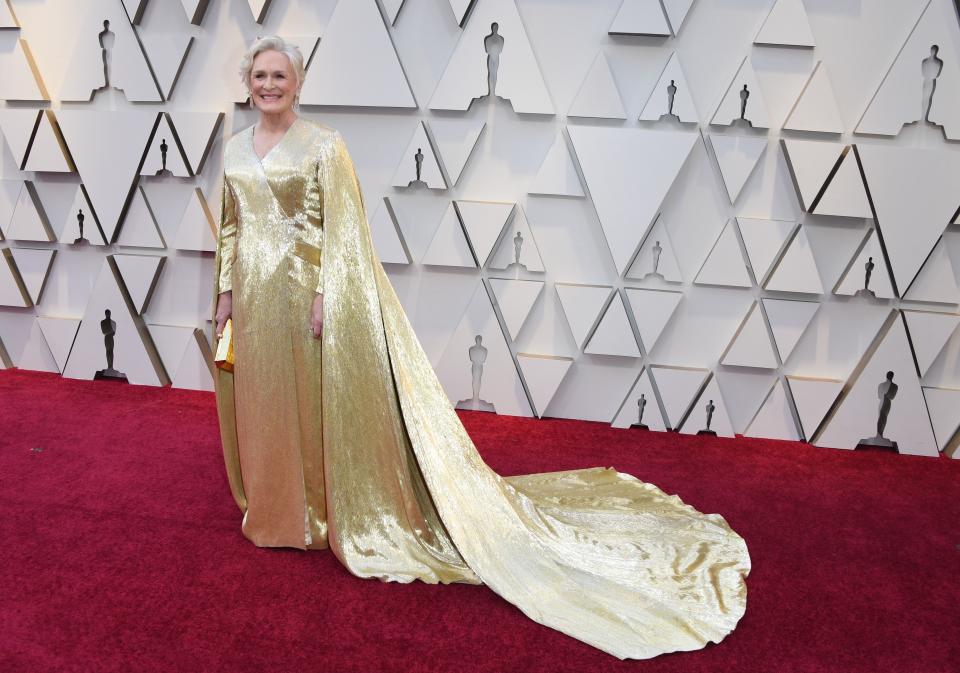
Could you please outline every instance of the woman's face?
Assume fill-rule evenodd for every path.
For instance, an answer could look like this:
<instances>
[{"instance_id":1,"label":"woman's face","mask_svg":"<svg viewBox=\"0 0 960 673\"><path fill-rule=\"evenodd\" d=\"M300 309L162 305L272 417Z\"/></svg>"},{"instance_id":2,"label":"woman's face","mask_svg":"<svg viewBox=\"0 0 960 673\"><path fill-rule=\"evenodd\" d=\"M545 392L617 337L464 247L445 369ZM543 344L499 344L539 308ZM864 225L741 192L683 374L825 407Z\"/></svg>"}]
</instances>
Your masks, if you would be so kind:
<instances>
[{"instance_id":1,"label":"woman's face","mask_svg":"<svg viewBox=\"0 0 960 673\"><path fill-rule=\"evenodd\" d=\"M287 56L279 51L269 50L260 53L254 59L250 77L250 90L254 104L261 112L271 114L282 114L292 109L298 90L296 74Z\"/></svg>"}]
</instances>

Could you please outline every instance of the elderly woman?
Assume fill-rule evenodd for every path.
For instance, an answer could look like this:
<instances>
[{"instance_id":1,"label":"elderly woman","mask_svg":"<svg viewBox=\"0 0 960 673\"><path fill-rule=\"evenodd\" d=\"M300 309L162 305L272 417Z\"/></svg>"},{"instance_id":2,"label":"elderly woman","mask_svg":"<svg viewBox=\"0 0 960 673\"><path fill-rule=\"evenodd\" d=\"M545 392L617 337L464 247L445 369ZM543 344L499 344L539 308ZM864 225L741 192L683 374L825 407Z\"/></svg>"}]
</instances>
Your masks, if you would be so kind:
<instances>
[{"instance_id":1,"label":"elderly woman","mask_svg":"<svg viewBox=\"0 0 960 673\"><path fill-rule=\"evenodd\" d=\"M260 121L230 138L225 150L223 195L216 271L217 333L233 318L234 372L218 372L217 397L227 470L233 494L243 512L242 532L257 545L330 549L353 575L380 580L484 583L534 619L622 658L647 658L669 651L697 649L726 637L744 613L750 560L744 540L717 514L704 515L652 485L607 467L502 478L485 465L461 424L419 344L373 248L356 174L342 137L333 129L297 116L295 110L304 70L299 50L277 37L257 41L243 60L242 73Z\"/></svg>"}]
</instances>

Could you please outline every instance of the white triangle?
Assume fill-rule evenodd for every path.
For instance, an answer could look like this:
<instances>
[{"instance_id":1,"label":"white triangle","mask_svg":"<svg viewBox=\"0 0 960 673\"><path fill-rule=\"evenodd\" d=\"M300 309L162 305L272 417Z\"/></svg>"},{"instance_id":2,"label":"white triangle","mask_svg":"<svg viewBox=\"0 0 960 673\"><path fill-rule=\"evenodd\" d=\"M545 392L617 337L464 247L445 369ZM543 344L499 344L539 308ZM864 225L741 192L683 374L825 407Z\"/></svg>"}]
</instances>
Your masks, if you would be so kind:
<instances>
[{"instance_id":1,"label":"white triangle","mask_svg":"<svg viewBox=\"0 0 960 673\"><path fill-rule=\"evenodd\" d=\"M43 334L46 342L57 364L58 372L62 372L66 364L68 357L81 322L80 319L48 317L41 316L36 319Z\"/></svg>"},{"instance_id":2,"label":"white triangle","mask_svg":"<svg viewBox=\"0 0 960 673\"><path fill-rule=\"evenodd\" d=\"M11 254L2 254L7 251L0 251L0 306L27 307L31 305L29 295L25 295L20 286L21 281L15 267Z\"/></svg>"},{"instance_id":3,"label":"white triangle","mask_svg":"<svg viewBox=\"0 0 960 673\"><path fill-rule=\"evenodd\" d=\"M374 0L338 2L328 23L311 67L306 76L301 92L301 103L308 105L415 108L417 105L401 65L390 35Z\"/></svg>"},{"instance_id":4,"label":"white triangle","mask_svg":"<svg viewBox=\"0 0 960 673\"><path fill-rule=\"evenodd\" d=\"M873 218L873 213L871 209L855 157L853 152L848 152L842 160L840 167L830 182L821 198L812 211L819 215L827 215L860 218Z\"/></svg>"},{"instance_id":5,"label":"white triangle","mask_svg":"<svg viewBox=\"0 0 960 673\"><path fill-rule=\"evenodd\" d=\"M153 176L160 175L164 166L163 159L163 151L166 147L166 170L176 177L191 177L191 173L177 143L175 134L166 115L161 115L159 124L154 135L153 140L146 153L144 161L140 171L140 175L147 176Z\"/></svg>"},{"instance_id":6,"label":"white triangle","mask_svg":"<svg viewBox=\"0 0 960 673\"><path fill-rule=\"evenodd\" d=\"M883 236L896 287L902 292L907 289L957 211L956 176L960 174L960 154L940 149L927 149L870 144L857 146L867 184L876 210L877 224Z\"/></svg>"},{"instance_id":7,"label":"white triangle","mask_svg":"<svg viewBox=\"0 0 960 673\"><path fill-rule=\"evenodd\" d=\"M574 165L567 146L566 139L561 131L556 137L540 166L528 193L533 194L583 197L584 193L579 176Z\"/></svg>"},{"instance_id":8,"label":"white triangle","mask_svg":"<svg viewBox=\"0 0 960 673\"><path fill-rule=\"evenodd\" d=\"M942 451L948 444L960 426L960 390L927 388L923 388L923 393L932 424L938 448Z\"/></svg>"},{"instance_id":9,"label":"white triangle","mask_svg":"<svg viewBox=\"0 0 960 673\"><path fill-rule=\"evenodd\" d=\"M783 128L792 130L843 134L844 124L825 65L822 61L818 61L793 108L789 114Z\"/></svg>"},{"instance_id":10,"label":"white triangle","mask_svg":"<svg viewBox=\"0 0 960 673\"><path fill-rule=\"evenodd\" d=\"M396 22L398 14L404 3L404 0L382 0L385 11L386 11L388 20L392 26Z\"/></svg>"},{"instance_id":11,"label":"white triangle","mask_svg":"<svg viewBox=\"0 0 960 673\"><path fill-rule=\"evenodd\" d=\"M903 315L906 321L914 352L921 377L925 375L952 335L960 324L960 316L941 313L914 311L904 311Z\"/></svg>"},{"instance_id":12,"label":"white triangle","mask_svg":"<svg viewBox=\"0 0 960 673\"><path fill-rule=\"evenodd\" d=\"M271 0L248 0L248 3L255 22L262 23L265 17L266 12L269 8Z\"/></svg>"},{"instance_id":13,"label":"white triangle","mask_svg":"<svg viewBox=\"0 0 960 673\"><path fill-rule=\"evenodd\" d=\"M72 46L67 38L64 53L67 57L58 98L62 101L89 103L95 95L108 98L123 96L127 102L163 102L163 98L158 88L137 32L118 2L97 2L89 12L70 14L71 36L75 35ZM106 44L109 50L109 68L104 69L104 49L98 43L98 36L105 30L104 21L109 21L109 30L112 35Z\"/></svg>"},{"instance_id":14,"label":"white triangle","mask_svg":"<svg viewBox=\"0 0 960 673\"><path fill-rule=\"evenodd\" d=\"M194 327L160 325L150 324L148 329L160 359L169 376L175 374L180 364L183 360L188 346L193 337Z\"/></svg>"},{"instance_id":15,"label":"white triangle","mask_svg":"<svg viewBox=\"0 0 960 673\"><path fill-rule=\"evenodd\" d=\"M766 138L762 137L747 136L715 135L708 136L719 166L721 174L731 202L735 202L745 183L756 167L760 158L767 146Z\"/></svg>"},{"instance_id":16,"label":"white triangle","mask_svg":"<svg viewBox=\"0 0 960 673\"><path fill-rule=\"evenodd\" d=\"M805 8L802 0L776 0L771 10L754 40L754 44L781 46L815 47L815 41L811 31Z\"/></svg>"},{"instance_id":17,"label":"white triangle","mask_svg":"<svg viewBox=\"0 0 960 673\"><path fill-rule=\"evenodd\" d=\"M464 234L463 228L452 202L450 203L434 235L422 261L426 265L449 266L476 268L477 265Z\"/></svg>"},{"instance_id":18,"label":"white triangle","mask_svg":"<svg viewBox=\"0 0 960 673\"><path fill-rule=\"evenodd\" d=\"M49 98L42 83L37 80L27 54L27 43L22 39L11 40L12 46L0 51L0 70L3 74L3 78L0 82L0 98L9 101L48 102Z\"/></svg>"},{"instance_id":19,"label":"white triangle","mask_svg":"<svg viewBox=\"0 0 960 673\"><path fill-rule=\"evenodd\" d=\"M410 260L402 241L398 230L385 199L380 201L376 211L370 221L370 227L374 245L381 263L409 264Z\"/></svg>"},{"instance_id":20,"label":"white triangle","mask_svg":"<svg viewBox=\"0 0 960 673\"><path fill-rule=\"evenodd\" d=\"M153 248L166 248L165 243L158 229L156 221L142 188L138 187L134 193L134 197L119 233L117 244L121 246Z\"/></svg>"},{"instance_id":21,"label":"white triangle","mask_svg":"<svg viewBox=\"0 0 960 673\"><path fill-rule=\"evenodd\" d=\"M509 101L516 113L554 114L554 108L533 50L514 0L485 0L475 3L455 49L433 94L429 106L433 110L467 110L474 100L482 98L489 103L489 89L487 55L484 46L486 38L492 34L492 23L498 23L498 34L504 39L499 57L499 65L494 96Z\"/></svg>"},{"instance_id":22,"label":"white triangle","mask_svg":"<svg viewBox=\"0 0 960 673\"><path fill-rule=\"evenodd\" d=\"M697 133L654 130L583 126L567 128L618 272L623 273L656 217L666 196L699 137ZM630 175L630 180L611 179L610 175Z\"/></svg>"},{"instance_id":23,"label":"white triangle","mask_svg":"<svg viewBox=\"0 0 960 673\"><path fill-rule=\"evenodd\" d=\"M691 95L689 86L678 56L677 52L673 52L667 62L656 84L647 98L639 119L649 121L657 121L664 115L670 114L670 86L675 87L672 112L681 122L697 122L699 117Z\"/></svg>"},{"instance_id":24,"label":"white triangle","mask_svg":"<svg viewBox=\"0 0 960 673\"><path fill-rule=\"evenodd\" d=\"M721 359L721 364L728 365L776 369L778 364L761 311L756 303L754 303L745 321L725 354Z\"/></svg>"},{"instance_id":25,"label":"white triangle","mask_svg":"<svg viewBox=\"0 0 960 673\"><path fill-rule=\"evenodd\" d=\"M694 398L703 385L710 372L703 369L661 367L657 366L651 368L653 377L663 403L667 417L668 426L675 429L691 406Z\"/></svg>"},{"instance_id":26,"label":"white triangle","mask_svg":"<svg viewBox=\"0 0 960 673\"><path fill-rule=\"evenodd\" d=\"M868 231L866 241L854 260L850 264L838 283L835 294L850 296L855 294L864 287L866 280L866 266L872 258L872 267L869 288L877 298L888 299L895 297L880 245L873 229Z\"/></svg>"},{"instance_id":27,"label":"white triangle","mask_svg":"<svg viewBox=\"0 0 960 673\"><path fill-rule=\"evenodd\" d=\"M38 209L38 204L34 198L31 183L27 182L21 191L14 211L6 232L6 237L13 240L48 242L52 242L56 240L49 226L45 221L45 217Z\"/></svg>"},{"instance_id":28,"label":"white triangle","mask_svg":"<svg viewBox=\"0 0 960 673\"><path fill-rule=\"evenodd\" d=\"M417 156L422 157L420 162L421 168L420 181L433 189L446 189L446 185L442 175L438 161L428 137L423 121L417 123L413 134L402 156L394 173L391 184L396 187L405 187L415 184L417 180Z\"/></svg>"},{"instance_id":29,"label":"white triangle","mask_svg":"<svg viewBox=\"0 0 960 673\"><path fill-rule=\"evenodd\" d=\"M436 366L437 376L451 400L462 407L475 406L470 404L475 376L479 379L479 399L493 405L493 410L497 413L531 417L532 411L513 357L483 283L479 283L467 308L457 326ZM480 345L484 350L482 359L471 357L471 348L477 345L477 336L481 341ZM477 372L476 364L483 364Z\"/></svg>"},{"instance_id":30,"label":"white triangle","mask_svg":"<svg viewBox=\"0 0 960 673\"><path fill-rule=\"evenodd\" d=\"M692 435L707 428L708 412L707 406L713 407L710 417L710 425L709 429L713 431L719 436L733 438L735 434L717 380L713 376L693 406L689 415L679 431L683 434Z\"/></svg>"},{"instance_id":31,"label":"white triangle","mask_svg":"<svg viewBox=\"0 0 960 673\"><path fill-rule=\"evenodd\" d=\"M525 271L540 273L545 271L538 245L522 208L518 205L513 219L509 227L502 236L500 242L488 263L488 268L494 270L514 270L519 271L517 264L517 252L519 248L519 264L525 267Z\"/></svg>"},{"instance_id":32,"label":"white triangle","mask_svg":"<svg viewBox=\"0 0 960 673\"><path fill-rule=\"evenodd\" d=\"M200 25L207 7L209 0L180 0L189 21L195 25Z\"/></svg>"},{"instance_id":33,"label":"white triangle","mask_svg":"<svg viewBox=\"0 0 960 673\"><path fill-rule=\"evenodd\" d=\"M174 248L181 250L215 252L217 248L212 215L209 211L205 198L199 188L195 188L191 196L174 240Z\"/></svg>"},{"instance_id":34,"label":"white triangle","mask_svg":"<svg viewBox=\"0 0 960 673\"><path fill-rule=\"evenodd\" d=\"M60 372L56 362L40 328L37 320L34 320L28 338L20 355L16 362L19 369L56 373Z\"/></svg>"},{"instance_id":35,"label":"white triangle","mask_svg":"<svg viewBox=\"0 0 960 673\"><path fill-rule=\"evenodd\" d=\"M626 275L626 279L641 281L656 281L660 280L672 283L683 283L683 277L678 264L671 239L661 219L659 217L642 244L638 253Z\"/></svg>"},{"instance_id":36,"label":"white triangle","mask_svg":"<svg viewBox=\"0 0 960 673\"><path fill-rule=\"evenodd\" d=\"M215 135L224 116L224 112L190 112L181 111L167 113L176 131L191 168L194 174L200 173L215 141Z\"/></svg>"},{"instance_id":37,"label":"white triangle","mask_svg":"<svg viewBox=\"0 0 960 673\"><path fill-rule=\"evenodd\" d=\"M766 399L746 430L744 434L751 437L796 441L801 438L797 430L795 421L791 412L791 408L781 381L777 380Z\"/></svg>"},{"instance_id":38,"label":"white triangle","mask_svg":"<svg viewBox=\"0 0 960 673\"><path fill-rule=\"evenodd\" d=\"M905 454L937 456L938 450L931 426L905 329L900 319L896 319L859 375L848 383L849 391L815 443L819 446L854 449L862 439L876 436L879 400L879 386L885 383L888 370L894 372L893 382L899 388L890 406L884 437L897 442L899 452Z\"/></svg>"},{"instance_id":39,"label":"white triangle","mask_svg":"<svg viewBox=\"0 0 960 673\"><path fill-rule=\"evenodd\" d=\"M897 136L904 124L918 121L927 116L930 122L942 125L947 139L960 139L960 76L956 64L960 62L960 36L954 3L939 0L928 3L875 93L856 128L857 133ZM932 44L938 47L937 58L943 63L939 71L930 60ZM928 78L936 78L936 87L931 100ZM926 104L930 104L928 116L924 108Z\"/></svg>"},{"instance_id":40,"label":"white triangle","mask_svg":"<svg viewBox=\"0 0 960 673\"><path fill-rule=\"evenodd\" d=\"M40 117L40 122L34 139L30 149L30 153L24 171L72 173L74 169L65 153L66 148L52 126L53 112L45 111Z\"/></svg>"},{"instance_id":41,"label":"white triangle","mask_svg":"<svg viewBox=\"0 0 960 673\"><path fill-rule=\"evenodd\" d=\"M781 141L790 169L794 184L803 209L809 211L834 167L842 157L842 153L847 146L841 143L782 139Z\"/></svg>"},{"instance_id":42,"label":"white triangle","mask_svg":"<svg viewBox=\"0 0 960 673\"><path fill-rule=\"evenodd\" d=\"M783 363L787 362L797 343L809 325L820 306L818 302L810 302L764 298L762 302L773 334L775 343Z\"/></svg>"},{"instance_id":43,"label":"white triangle","mask_svg":"<svg viewBox=\"0 0 960 673\"><path fill-rule=\"evenodd\" d=\"M612 289L608 286L596 286L556 283L555 287L567 321L578 347L582 347L589 336L606 301L610 295Z\"/></svg>"},{"instance_id":44,"label":"white triangle","mask_svg":"<svg viewBox=\"0 0 960 673\"><path fill-rule=\"evenodd\" d=\"M543 417L551 401L570 368L573 360L569 358L518 353L517 359L538 416Z\"/></svg>"},{"instance_id":45,"label":"white triangle","mask_svg":"<svg viewBox=\"0 0 960 673\"><path fill-rule=\"evenodd\" d=\"M777 261L797 226L796 222L779 220L766 220L745 218L739 217L737 221L750 264L754 272L758 284L762 285L765 281L768 273L773 265Z\"/></svg>"},{"instance_id":46,"label":"white triangle","mask_svg":"<svg viewBox=\"0 0 960 673\"><path fill-rule=\"evenodd\" d=\"M906 294L905 298L914 301L923 301L954 304L960 303L960 285L958 279L957 269L952 262L946 243L948 234L940 239Z\"/></svg>"},{"instance_id":47,"label":"white triangle","mask_svg":"<svg viewBox=\"0 0 960 673\"><path fill-rule=\"evenodd\" d=\"M33 133L37 126L42 111L36 109L5 107L0 109L0 130L16 162L18 168L23 167Z\"/></svg>"},{"instance_id":48,"label":"white triangle","mask_svg":"<svg viewBox=\"0 0 960 673\"><path fill-rule=\"evenodd\" d=\"M586 346L584 353L630 357L640 357L640 352L623 303L619 293L616 291L604 315Z\"/></svg>"},{"instance_id":49,"label":"white triangle","mask_svg":"<svg viewBox=\"0 0 960 673\"><path fill-rule=\"evenodd\" d=\"M745 57L709 123L716 125L729 125L740 118L743 98L742 93L745 84L747 94L744 118L750 122L753 128L770 128L769 116L763 94L758 79L750 61L749 57Z\"/></svg>"},{"instance_id":50,"label":"white triangle","mask_svg":"<svg viewBox=\"0 0 960 673\"><path fill-rule=\"evenodd\" d=\"M0 179L0 240L4 240L5 232L8 228L14 212L19 201L20 193L25 189L23 180L14 180Z\"/></svg>"},{"instance_id":51,"label":"white triangle","mask_svg":"<svg viewBox=\"0 0 960 673\"><path fill-rule=\"evenodd\" d=\"M145 31L141 30L137 34L161 92L162 97L169 101L174 86L178 81L179 76L185 65L187 55L193 43L194 37L188 31L162 32Z\"/></svg>"},{"instance_id":52,"label":"white triangle","mask_svg":"<svg viewBox=\"0 0 960 673\"><path fill-rule=\"evenodd\" d=\"M641 35L670 36L671 32L659 0L624 0L607 33L615 35Z\"/></svg>"},{"instance_id":53,"label":"white triangle","mask_svg":"<svg viewBox=\"0 0 960 673\"><path fill-rule=\"evenodd\" d=\"M80 327L63 374L67 378L93 379L97 371L107 368L105 340L101 325L105 319L105 310L111 310L110 319L117 324L114 339L114 368L124 373L130 383L159 386L166 383L160 364L147 341L141 335L141 329L145 329L138 315L131 312L121 292L109 258L104 261L88 299Z\"/></svg>"},{"instance_id":54,"label":"white triangle","mask_svg":"<svg viewBox=\"0 0 960 673\"><path fill-rule=\"evenodd\" d=\"M72 244L81 238L80 234L79 215L83 216L83 240L88 244L96 246L106 246L107 244L104 240L97 224L91 207L85 196L81 185L77 185L72 203L65 215L65 222L61 228L59 238L62 243Z\"/></svg>"},{"instance_id":55,"label":"white triangle","mask_svg":"<svg viewBox=\"0 0 960 673\"><path fill-rule=\"evenodd\" d=\"M451 186L456 185L486 125L484 120L445 120L435 119L428 122L431 132Z\"/></svg>"},{"instance_id":56,"label":"white triangle","mask_svg":"<svg viewBox=\"0 0 960 673\"><path fill-rule=\"evenodd\" d=\"M685 19L695 0L661 0L668 18L674 35L678 34Z\"/></svg>"},{"instance_id":57,"label":"white triangle","mask_svg":"<svg viewBox=\"0 0 960 673\"><path fill-rule=\"evenodd\" d=\"M516 340L519 333L537 299L540 295L544 285L544 281L511 280L503 279L489 279L497 303L511 339Z\"/></svg>"},{"instance_id":58,"label":"white triangle","mask_svg":"<svg viewBox=\"0 0 960 673\"><path fill-rule=\"evenodd\" d=\"M116 263L124 284L138 313L143 313L158 278L161 267L166 258L153 256L113 254L113 258Z\"/></svg>"},{"instance_id":59,"label":"white triangle","mask_svg":"<svg viewBox=\"0 0 960 673\"><path fill-rule=\"evenodd\" d=\"M139 165L157 118L157 111L92 111L76 109L59 109L58 121L107 240L112 242L125 203L134 186Z\"/></svg>"},{"instance_id":60,"label":"white triangle","mask_svg":"<svg viewBox=\"0 0 960 673\"><path fill-rule=\"evenodd\" d=\"M764 287L768 290L816 294L823 294L824 290L820 277L805 230L801 227L797 232L784 255Z\"/></svg>"},{"instance_id":61,"label":"white triangle","mask_svg":"<svg viewBox=\"0 0 960 673\"><path fill-rule=\"evenodd\" d=\"M455 201L456 206L478 264L484 266L513 211L514 203L506 203L475 201Z\"/></svg>"},{"instance_id":62,"label":"white triangle","mask_svg":"<svg viewBox=\"0 0 960 673\"><path fill-rule=\"evenodd\" d=\"M39 303L47 280L54 257L57 251L52 249L9 248L24 284L34 304Z\"/></svg>"},{"instance_id":63,"label":"white triangle","mask_svg":"<svg viewBox=\"0 0 960 673\"><path fill-rule=\"evenodd\" d=\"M568 111L568 116L593 118L626 119L626 114L619 91L603 51L601 50L596 57L581 85L578 93Z\"/></svg>"},{"instance_id":64,"label":"white triangle","mask_svg":"<svg viewBox=\"0 0 960 673\"><path fill-rule=\"evenodd\" d=\"M171 377L171 385L175 388L197 390L214 391L214 383L211 369L212 363L212 355L201 330L194 329L192 337L188 342L182 359Z\"/></svg>"},{"instance_id":65,"label":"white triangle","mask_svg":"<svg viewBox=\"0 0 960 673\"><path fill-rule=\"evenodd\" d=\"M475 3L476 0L448 0L455 19L458 25L462 26L466 18L466 14L471 5Z\"/></svg>"},{"instance_id":66,"label":"white triangle","mask_svg":"<svg viewBox=\"0 0 960 673\"><path fill-rule=\"evenodd\" d=\"M792 376L788 376L787 379L798 414L804 435L808 441L813 437L825 416L842 390L844 382L839 380L818 379Z\"/></svg>"},{"instance_id":67,"label":"white triangle","mask_svg":"<svg viewBox=\"0 0 960 673\"><path fill-rule=\"evenodd\" d=\"M731 220L726 223L698 274L695 281L696 284L741 287L751 287L751 281L745 265L735 231Z\"/></svg>"},{"instance_id":68,"label":"white triangle","mask_svg":"<svg viewBox=\"0 0 960 673\"><path fill-rule=\"evenodd\" d=\"M627 428L640 422L651 430L656 431L666 431L666 426L646 367L638 377L633 387L621 405L620 409L612 422L612 426L618 428ZM641 409L640 397L643 396L642 411L642 419L640 415Z\"/></svg>"},{"instance_id":69,"label":"white triangle","mask_svg":"<svg viewBox=\"0 0 960 673\"><path fill-rule=\"evenodd\" d=\"M648 354L654 349L660 336L675 312L684 295L679 292L626 288L626 292L631 309L635 319L643 346Z\"/></svg>"}]
</instances>

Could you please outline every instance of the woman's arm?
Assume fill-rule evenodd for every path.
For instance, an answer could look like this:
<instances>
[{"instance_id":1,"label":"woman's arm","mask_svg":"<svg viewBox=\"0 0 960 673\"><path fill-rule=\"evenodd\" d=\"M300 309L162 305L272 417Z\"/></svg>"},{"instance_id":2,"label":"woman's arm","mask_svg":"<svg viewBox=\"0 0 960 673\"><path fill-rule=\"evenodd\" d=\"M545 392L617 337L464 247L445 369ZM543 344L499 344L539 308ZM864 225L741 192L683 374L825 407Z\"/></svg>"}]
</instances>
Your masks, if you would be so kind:
<instances>
[{"instance_id":1,"label":"woman's arm","mask_svg":"<svg viewBox=\"0 0 960 673\"><path fill-rule=\"evenodd\" d=\"M215 268L218 299L216 313L216 332L218 336L222 334L226 320L232 316L232 273L236 250L236 240L238 221L236 210L236 204L230 185L224 175L221 202L221 208L217 250Z\"/></svg>"}]
</instances>

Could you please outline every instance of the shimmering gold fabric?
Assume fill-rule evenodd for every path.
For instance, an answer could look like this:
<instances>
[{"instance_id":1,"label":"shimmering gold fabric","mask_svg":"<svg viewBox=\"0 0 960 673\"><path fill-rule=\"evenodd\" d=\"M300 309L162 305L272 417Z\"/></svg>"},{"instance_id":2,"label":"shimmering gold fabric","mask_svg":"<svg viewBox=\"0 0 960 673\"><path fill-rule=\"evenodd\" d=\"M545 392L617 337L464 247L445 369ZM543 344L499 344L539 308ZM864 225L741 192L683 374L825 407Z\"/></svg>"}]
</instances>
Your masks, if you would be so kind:
<instances>
[{"instance_id":1,"label":"shimmering gold fabric","mask_svg":"<svg viewBox=\"0 0 960 673\"><path fill-rule=\"evenodd\" d=\"M300 119L261 164L254 155L250 129L233 137L226 150L226 182L217 268L218 289L233 286L236 360L235 381L218 380L218 405L230 486L244 514L243 532L259 545L318 546L325 539L340 561L356 576L401 581L484 583L535 620L622 658L647 658L669 651L697 649L730 633L744 612L750 559L744 540L717 514L704 515L652 485L607 467L502 478L483 463L436 377L375 254L353 166L339 133ZM314 342L306 331L309 305L321 281L324 288L324 337ZM294 249L301 238L321 249L321 279L306 274ZM285 223L283 213L299 219Z\"/></svg>"}]
</instances>

